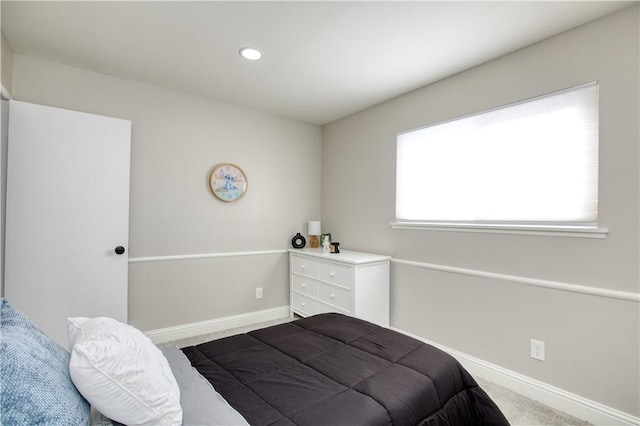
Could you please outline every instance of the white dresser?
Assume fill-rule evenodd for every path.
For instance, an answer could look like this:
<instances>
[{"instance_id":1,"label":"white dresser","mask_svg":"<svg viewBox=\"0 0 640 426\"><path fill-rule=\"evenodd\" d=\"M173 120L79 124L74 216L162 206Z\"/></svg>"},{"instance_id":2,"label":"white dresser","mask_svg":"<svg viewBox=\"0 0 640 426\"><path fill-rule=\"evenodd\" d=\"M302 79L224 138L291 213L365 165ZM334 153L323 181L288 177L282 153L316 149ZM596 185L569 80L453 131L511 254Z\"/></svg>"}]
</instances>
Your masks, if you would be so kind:
<instances>
[{"instance_id":1,"label":"white dresser","mask_svg":"<svg viewBox=\"0 0 640 426\"><path fill-rule=\"evenodd\" d=\"M320 249L290 249L290 311L304 317L320 313L337 312L367 320L385 327L389 326L389 266L391 257L382 255L343 250L339 253L328 253Z\"/></svg>"}]
</instances>

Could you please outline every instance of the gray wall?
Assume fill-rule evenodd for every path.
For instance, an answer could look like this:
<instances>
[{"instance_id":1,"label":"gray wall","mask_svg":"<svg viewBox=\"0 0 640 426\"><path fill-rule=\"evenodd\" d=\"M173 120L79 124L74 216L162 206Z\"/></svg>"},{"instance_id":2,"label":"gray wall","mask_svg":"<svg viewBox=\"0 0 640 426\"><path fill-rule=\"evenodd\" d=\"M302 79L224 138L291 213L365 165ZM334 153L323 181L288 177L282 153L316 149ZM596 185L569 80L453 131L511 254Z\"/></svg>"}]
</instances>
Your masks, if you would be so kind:
<instances>
[{"instance_id":1,"label":"gray wall","mask_svg":"<svg viewBox=\"0 0 640 426\"><path fill-rule=\"evenodd\" d=\"M322 213L323 226L342 247L391 255L397 259L580 285L584 287L617 290L637 295L639 288L639 113L639 44L638 7L635 6L330 124L323 128ZM561 237L399 230L389 228L395 213L395 161L396 133L491 108L594 80L600 82L600 225L610 229L606 240ZM391 325L403 330L631 414L639 415L639 307L637 302L528 286L513 280L500 280L432 270L396 262L392 263ZM546 362L529 358L530 338L546 341Z\"/></svg>"},{"instance_id":2,"label":"gray wall","mask_svg":"<svg viewBox=\"0 0 640 426\"><path fill-rule=\"evenodd\" d=\"M156 87L99 74L15 53L13 76L13 96L19 100L132 120L132 149L129 259L163 256L284 250L295 232L303 231L306 221L318 216L320 209L320 162L310 159L321 157L321 128L316 126ZM151 330L288 305L288 265L286 253L235 257L131 263L129 278L129 322L143 330ZM223 203L211 195L208 188L208 175L212 167L219 162L232 162L242 167L248 177L248 192L235 203ZM256 301L254 289L259 286L264 287L264 298Z\"/></svg>"}]
</instances>

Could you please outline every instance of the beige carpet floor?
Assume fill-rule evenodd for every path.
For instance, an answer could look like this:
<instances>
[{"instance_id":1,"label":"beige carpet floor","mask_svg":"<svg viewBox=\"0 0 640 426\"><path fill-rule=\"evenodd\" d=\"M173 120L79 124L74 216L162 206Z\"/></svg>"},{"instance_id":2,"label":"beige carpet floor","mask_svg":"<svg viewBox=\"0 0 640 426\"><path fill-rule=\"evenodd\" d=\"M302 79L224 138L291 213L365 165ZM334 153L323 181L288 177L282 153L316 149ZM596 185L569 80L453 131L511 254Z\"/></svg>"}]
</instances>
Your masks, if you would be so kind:
<instances>
[{"instance_id":1,"label":"beige carpet floor","mask_svg":"<svg viewBox=\"0 0 640 426\"><path fill-rule=\"evenodd\" d=\"M478 383L495 402L512 425L517 426L523 425L538 426L589 426L589 423L547 406L482 378L475 377ZM252 326L231 329L162 344L161 346L172 345L182 347L190 346L233 335L290 321L288 319L284 319L257 324Z\"/></svg>"},{"instance_id":2,"label":"beige carpet floor","mask_svg":"<svg viewBox=\"0 0 640 426\"><path fill-rule=\"evenodd\" d=\"M558 410L554 409L508 389L481 378L475 377L476 381L495 402L512 425L526 425L557 426L588 426L592 424L585 421L578 419Z\"/></svg>"}]
</instances>

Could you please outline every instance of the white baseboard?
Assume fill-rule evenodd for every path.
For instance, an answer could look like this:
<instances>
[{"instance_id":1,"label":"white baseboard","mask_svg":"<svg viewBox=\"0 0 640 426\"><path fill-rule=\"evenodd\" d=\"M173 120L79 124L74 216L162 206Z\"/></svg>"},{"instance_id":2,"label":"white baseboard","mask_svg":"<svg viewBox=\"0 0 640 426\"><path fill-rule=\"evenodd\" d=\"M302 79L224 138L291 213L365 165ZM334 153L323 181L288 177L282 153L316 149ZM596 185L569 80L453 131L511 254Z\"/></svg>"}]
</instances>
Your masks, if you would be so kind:
<instances>
[{"instance_id":1,"label":"white baseboard","mask_svg":"<svg viewBox=\"0 0 640 426\"><path fill-rule=\"evenodd\" d=\"M286 318L290 316L290 308L288 305L280 307L231 316L166 328L147 331L143 333L156 344L198 336L229 329L253 325L258 323Z\"/></svg>"},{"instance_id":2,"label":"white baseboard","mask_svg":"<svg viewBox=\"0 0 640 426\"><path fill-rule=\"evenodd\" d=\"M476 375L513 391L580 419L585 420L595 425L621 425L636 426L640 425L640 418L631 415L580 396L485 361L427 340L415 335L393 328L394 330L424 342L445 351L457 359L472 375Z\"/></svg>"}]
</instances>

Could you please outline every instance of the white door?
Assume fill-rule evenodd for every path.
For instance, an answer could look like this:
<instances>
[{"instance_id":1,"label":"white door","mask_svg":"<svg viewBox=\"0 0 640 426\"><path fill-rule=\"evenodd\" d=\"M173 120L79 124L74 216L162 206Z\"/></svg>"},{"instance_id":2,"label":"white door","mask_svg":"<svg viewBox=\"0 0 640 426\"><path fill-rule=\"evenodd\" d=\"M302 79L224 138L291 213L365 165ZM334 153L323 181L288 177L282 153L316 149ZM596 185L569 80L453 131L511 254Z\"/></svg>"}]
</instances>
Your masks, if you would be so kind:
<instances>
[{"instance_id":1,"label":"white door","mask_svg":"<svg viewBox=\"0 0 640 426\"><path fill-rule=\"evenodd\" d=\"M23 312L46 333L63 347L67 347L66 318L78 316L106 316L127 322L128 254L128 229L131 121L25 103L11 100L9 114L9 144L8 148L5 265L5 298ZM125 253L117 254L116 247L125 248Z\"/></svg>"}]
</instances>

